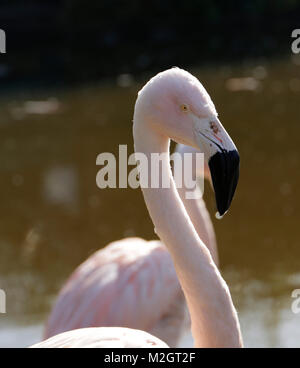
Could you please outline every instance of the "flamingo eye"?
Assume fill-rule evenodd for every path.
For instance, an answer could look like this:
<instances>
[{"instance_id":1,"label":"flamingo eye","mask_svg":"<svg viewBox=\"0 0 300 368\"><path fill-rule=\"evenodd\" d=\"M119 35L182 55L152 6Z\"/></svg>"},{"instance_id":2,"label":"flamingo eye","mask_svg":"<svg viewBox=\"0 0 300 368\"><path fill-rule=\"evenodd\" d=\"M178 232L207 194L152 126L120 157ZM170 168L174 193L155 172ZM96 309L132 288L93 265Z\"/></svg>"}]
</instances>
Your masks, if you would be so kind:
<instances>
[{"instance_id":1,"label":"flamingo eye","mask_svg":"<svg viewBox=\"0 0 300 368\"><path fill-rule=\"evenodd\" d=\"M180 107L183 112L187 112L189 109L187 104L182 104Z\"/></svg>"}]
</instances>

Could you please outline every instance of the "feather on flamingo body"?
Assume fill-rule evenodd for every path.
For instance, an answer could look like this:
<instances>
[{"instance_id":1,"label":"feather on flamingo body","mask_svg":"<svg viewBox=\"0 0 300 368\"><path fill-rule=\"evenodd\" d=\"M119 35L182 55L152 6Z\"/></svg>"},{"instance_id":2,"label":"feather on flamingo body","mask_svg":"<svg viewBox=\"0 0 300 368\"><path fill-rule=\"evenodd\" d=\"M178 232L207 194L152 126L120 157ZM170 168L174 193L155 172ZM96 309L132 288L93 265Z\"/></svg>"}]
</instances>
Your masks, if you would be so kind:
<instances>
[{"instance_id":1,"label":"feather on flamingo body","mask_svg":"<svg viewBox=\"0 0 300 368\"><path fill-rule=\"evenodd\" d=\"M66 331L80 328L101 326L106 327L129 327L148 331L175 346L186 323L186 311L183 294L170 256L167 250L160 241L146 241L140 238L127 238L112 243L95 253L76 269L60 292L58 299L48 321L46 329L46 338Z\"/></svg>"},{"instance_id":2,"label":"feather on flamingo body","mask_svg":"<svg viewBox=\"0 0 300 368\"><path fill-rule=\"evenodd\" d=\"M140 330L126 328L110 327L92 327L88 328L83 328L58 334L40 343L35 344L30 347L34 348L165 348L169 346L159 339L150 334Z\"/></svg>"}]
</instances>

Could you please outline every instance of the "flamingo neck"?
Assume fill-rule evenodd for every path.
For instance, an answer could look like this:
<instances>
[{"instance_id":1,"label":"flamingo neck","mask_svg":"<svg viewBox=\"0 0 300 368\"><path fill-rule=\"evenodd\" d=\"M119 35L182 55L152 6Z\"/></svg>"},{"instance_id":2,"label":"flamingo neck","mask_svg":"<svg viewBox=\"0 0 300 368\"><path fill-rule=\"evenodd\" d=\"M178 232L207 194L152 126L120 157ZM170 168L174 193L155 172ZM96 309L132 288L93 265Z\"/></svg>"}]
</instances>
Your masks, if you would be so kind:
<instances>
[{"instance_id":1,"label":"flamingo neck","mask_svg":"<svg viewBox=\"0 0 300 368\"><path fill-rule=\"evenodd\" d=\"M195 188L193 189L193 193L196 199L187 199L187 192L191 193L191 189L187 189L184 184L184 177L182 177L182 185L177 187L177 190L181 200L199 237L204 243L209 250L213 260L218 268L219 265L218 254L215 235L210 216L203 199L201 196L200 190L195 183ZM184 175L184 169L183 172Z\"/></svg>"},{"instance_id":2,"label":"flamingo neck","mask_svg":"<svg viewBox=\"0 0 300 368\"><path fill-rule=\"evenodd\" d=\"M227 286L214 263L208 250L197 234L191 221L177 192L171 171L169 160L169 138L154 130L151 124L143 120L142 115L135 111L133 130L135 151L143 153L147 156L149 165L151 161L151 153L165 153L162 157L162 170L170 182L170 188L142 188L145 201L157 234L167 247L172 257L179 280L186 298L191 318L192 332L196 347L242 347L242 340L237 315ZM148 174L151 175L151 169Z\"/></svg>"}]
</instances>

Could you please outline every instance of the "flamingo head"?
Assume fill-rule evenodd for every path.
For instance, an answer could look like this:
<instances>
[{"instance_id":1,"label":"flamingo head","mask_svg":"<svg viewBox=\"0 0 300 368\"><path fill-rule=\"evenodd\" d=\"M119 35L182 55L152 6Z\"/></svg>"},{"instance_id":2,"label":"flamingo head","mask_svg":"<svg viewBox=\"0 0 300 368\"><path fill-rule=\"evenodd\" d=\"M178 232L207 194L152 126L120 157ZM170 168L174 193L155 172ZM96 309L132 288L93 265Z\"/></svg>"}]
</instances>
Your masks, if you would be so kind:
<instances>
[{"instance_id":1,"label":"flamingo head","mask_svg":"<svg viewBox=\"0 0 300 368\"><path fill-rule=\"evenodd\" d=\"M239 155L236 147L220 121L212 100L199 80L186 71L179 68L172 68L156 75L145 85L139 93L135 108L135 114L142 114L145 121L161 134L169 137L176 142L200 149L204 153L204 157L210 171L216 199L217 210L222 217L229 208L237 185L239 174Z\"/></svg>"}]
</instances>

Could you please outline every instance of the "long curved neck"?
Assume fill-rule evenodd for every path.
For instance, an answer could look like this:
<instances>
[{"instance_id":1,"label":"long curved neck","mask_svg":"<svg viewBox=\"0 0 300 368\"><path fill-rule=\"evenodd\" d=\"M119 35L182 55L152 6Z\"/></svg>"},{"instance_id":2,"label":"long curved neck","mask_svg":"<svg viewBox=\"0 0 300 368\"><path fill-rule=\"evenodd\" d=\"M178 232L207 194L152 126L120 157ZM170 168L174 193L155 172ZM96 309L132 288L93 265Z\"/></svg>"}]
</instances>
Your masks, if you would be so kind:
<instances>
[{"instance_id":1,"label":"long curved neck","mask_svg":"<svg viewBox=\"0 0 300 368\"><path fill-rule=\"evenodd\" d=\"M198 235L210 251L212 258L217 266L219 266L219 262L218 255L217 245L214 231L210 216L205 204L204 200L202 198L196 199L187 199L186 196L187 189L183 186L179 187L181 188L177 188L180 197ZM195 187L194 191L199 191L199 188ZM191 192L190 188L188 191Z\"/></svg>"},{"instance_id":2,"label":"long curved neck","mask_svg":"<svg viewBox=\"0 0 300 368\"><path fill-rule=\"evenodd\" d=\"M180 197L197 233L200 238L204 243L209 250L214 261L217 267L219 265L218 252L217 248L217 244L215 234L212 222L204 201L201 195L200 190L196 184L192 191L185 187L184 176L184 167L182 171L181 185L176 188ZM194 162L193 167L193 174L196 179L196 160L195 153L191 152L193 156L192 157ZM184 165L184 149L188 150L186 146L180 151L182 157L182 161ZM193 192L194 198L192 199L188 198L187 193L191 194L189 193Z\"/></svg>"},{"instance_id":3,"label":"long curved neck","mask_svg":"<svg viewBox=\"0 0 300 368\"><path fill-rule=\"evenodd\" d=\"M171 172L168 155L164 155L162 162L162 170L168 178L170 183L170 188L142 188L144 198L156 232L167 247L172 257L178 277L187 300L192 326L192 332L196 347L242 347L242 340L237 315L227 286L214 263L208 250L197 234L178 195ZM169 153L169 138L156 132L149 123L143 120L140 113L135 112L133 130L135 146L135 152L143 152L148 158L148 163L151 163L151 153Z\"/></svg>"}]
</instances>

